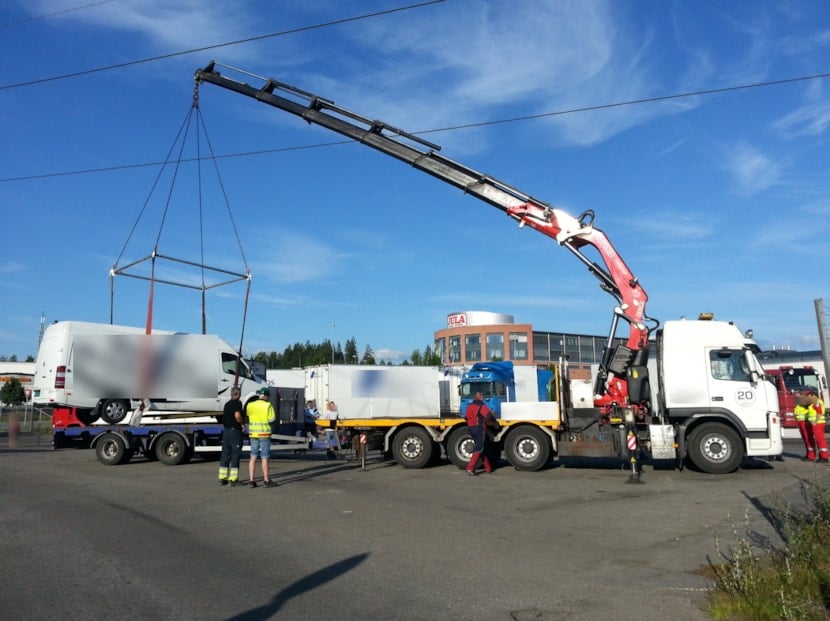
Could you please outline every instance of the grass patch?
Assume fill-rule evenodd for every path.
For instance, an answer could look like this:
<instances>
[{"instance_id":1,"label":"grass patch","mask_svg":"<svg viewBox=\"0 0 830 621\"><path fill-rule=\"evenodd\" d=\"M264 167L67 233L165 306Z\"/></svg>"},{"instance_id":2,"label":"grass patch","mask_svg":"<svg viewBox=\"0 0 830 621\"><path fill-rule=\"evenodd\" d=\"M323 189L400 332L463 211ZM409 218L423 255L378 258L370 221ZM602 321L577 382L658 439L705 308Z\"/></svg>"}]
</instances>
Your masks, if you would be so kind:
<instances>
[{"instance_id":1,"label":"grass patch","mask_svg":"<svg viewBox=\"0 0 830 621\"><path fill-rule=\"evenodd\" d=\"M716 619L761 621L792 620L830 620L830 490L823 484L801 480L801 501L796 508L789 502L771 510L767 516L783 542L783 547L774 545L749 530L747 513L742 533L734 525L732 530L733 540L737 542L726 550L722 550L720 541L716 540L719 562L711 562L706 573L715 583L709 594L709 613Z\"/></svg>"}]
</instances>

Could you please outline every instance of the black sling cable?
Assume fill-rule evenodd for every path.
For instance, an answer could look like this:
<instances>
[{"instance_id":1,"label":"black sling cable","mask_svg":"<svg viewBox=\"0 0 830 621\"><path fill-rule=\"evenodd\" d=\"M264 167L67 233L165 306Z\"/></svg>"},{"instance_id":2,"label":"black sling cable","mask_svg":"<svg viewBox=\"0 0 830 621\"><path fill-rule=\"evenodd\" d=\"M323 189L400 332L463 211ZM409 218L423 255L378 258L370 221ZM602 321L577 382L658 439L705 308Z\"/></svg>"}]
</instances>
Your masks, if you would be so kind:
<instances>
[{"instance_id":1,"label":"black sling cable","mask_svg":"<svg viewBox=\"0 0 830 621\"><path fill-rule=\"evenodd\" d=\"M191 111L189 110L182 123L155 178L140 210L136 218L117 258L110 271L110 292L111 296L110 303L110 323L114 324L114 278L119 269L118 264L121 260L131 239L135 232L138 225L146 210L165 169L167 165L170 161L170 157L173 151L190 119Z\"/></svg>"}]
</instances>

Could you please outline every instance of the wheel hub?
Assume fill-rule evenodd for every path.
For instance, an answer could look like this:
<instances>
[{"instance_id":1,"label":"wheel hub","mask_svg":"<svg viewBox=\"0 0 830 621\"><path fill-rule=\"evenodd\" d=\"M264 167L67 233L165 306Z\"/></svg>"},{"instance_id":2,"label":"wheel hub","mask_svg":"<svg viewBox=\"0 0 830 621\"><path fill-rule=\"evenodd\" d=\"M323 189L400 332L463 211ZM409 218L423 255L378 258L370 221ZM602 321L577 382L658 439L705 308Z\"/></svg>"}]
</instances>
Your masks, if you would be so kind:
<instances>
[{"instance_id":1,"label":"wheel hub","mask_svg":"<svg viewBox=\"0 0 830 621\"><path fill-rule=\"evenodd\" d=\"M516 445L518 455L523 459L531 460L539 454L539 446L532 438L523 438Z\"/></svg>"},{"instance_id":2,"label":"wheel hub","mask_svg":"<svg viewBox=\"0 0 830 621\"><path fill-rule=\"evenodd\" d=\"M712 437L714 438L707 438L703 445L703 453L709 458L714 461L722 461L728 457L728 446L718 438Z\"/></svg>"}]
</instances>

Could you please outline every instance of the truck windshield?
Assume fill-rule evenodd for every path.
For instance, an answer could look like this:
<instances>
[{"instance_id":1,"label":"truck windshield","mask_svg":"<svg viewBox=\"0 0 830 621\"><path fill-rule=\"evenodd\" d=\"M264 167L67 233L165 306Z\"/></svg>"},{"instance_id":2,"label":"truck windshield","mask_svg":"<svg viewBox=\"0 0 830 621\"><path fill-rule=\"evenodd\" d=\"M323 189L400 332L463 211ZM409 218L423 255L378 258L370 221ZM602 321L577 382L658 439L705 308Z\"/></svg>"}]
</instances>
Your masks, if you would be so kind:
<instances>
[{"instance_id":1,"label":"truck windshield","mask_svg":"<svg viewBox=\"0 0 830 621\"><path fill-rule=\"evenodd\" d=\"M816 375L811 371L807 371L795 369L791 371L783 372L782 376L786 389L791 392L798 392L805 389L810 389L819 390L818 379Z\"/></svg>"},{"instance_id":2,"label":"truck windshield","mask_svg":"<svg viewBox=\"0 0 830 621\"><path fill-rule=\"evenodd\" d=\"M485 399L493 396L504 397L507 393L505 384L501 382L470 382L461 384L461 397L474 397L477 392L481 392Z\"/></svg>"}]
</instances>

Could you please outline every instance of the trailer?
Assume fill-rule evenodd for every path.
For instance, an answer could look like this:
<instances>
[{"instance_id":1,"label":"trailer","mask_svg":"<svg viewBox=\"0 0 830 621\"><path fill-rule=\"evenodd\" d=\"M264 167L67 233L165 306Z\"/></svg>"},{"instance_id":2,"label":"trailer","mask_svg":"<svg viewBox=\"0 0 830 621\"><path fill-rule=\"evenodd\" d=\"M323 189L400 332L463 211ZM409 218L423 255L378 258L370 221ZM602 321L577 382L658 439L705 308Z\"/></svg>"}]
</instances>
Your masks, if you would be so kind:
<instances>
[{"instance_id":1,"label":"trailer","mask_svg":"<svg viewBox=\"0 0 830 621\"><path fill-rule=\"evenodd\" d=\"M219 419L211 413L197 412L179 412L174 415L163 411L148 411L142 413L136 424L132 424L132 412L128 412L123 424L110 424L100 420L88 424L84 411L74 407L54 407L52 419L52 444L55 449L73 447L94 449L98 460L105 465L124 465L138 455L171 466L188 463L194 455L219 458L223 428ZM271 400L278 417L272 427L271 453L302 452L315 448L315 438L306 432L301 417L303 398L303 389L270 387ZM246 437L243 444L243 453L250 452L250 446Z\"/></svg>"}]
</instances>

